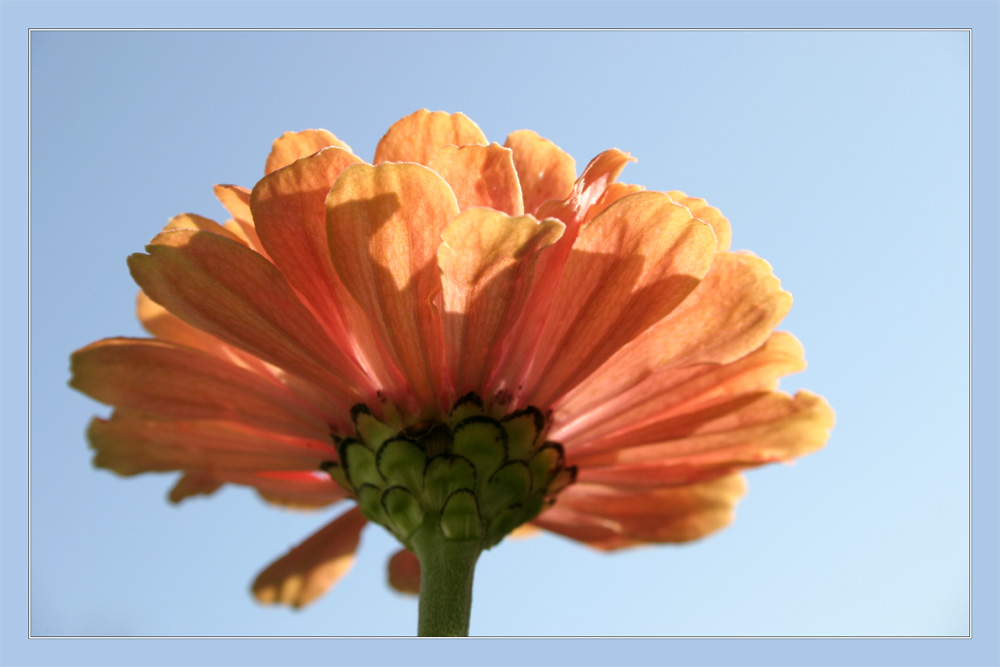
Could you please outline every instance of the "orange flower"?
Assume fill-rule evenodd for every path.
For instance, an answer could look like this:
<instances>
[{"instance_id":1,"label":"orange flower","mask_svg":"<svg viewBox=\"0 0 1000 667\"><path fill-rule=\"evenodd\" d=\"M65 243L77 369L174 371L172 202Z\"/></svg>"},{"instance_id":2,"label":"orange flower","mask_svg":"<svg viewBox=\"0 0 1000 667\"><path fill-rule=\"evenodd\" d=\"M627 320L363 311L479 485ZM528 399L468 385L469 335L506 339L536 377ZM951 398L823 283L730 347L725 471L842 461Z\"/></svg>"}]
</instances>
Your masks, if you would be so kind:
<instances>
[{"instance_id":1,"label":"orange flower","mask_svg":"<svg viewBox=\"0 0 1000 667\"><path fill-rule=\"evenodd\" d=\"M465 115L421 110L393 124L368 165L326 130L286 133L275 141L263 178L251 191L232 185L216 186L216 194L233 218L223 225L192 214L175 217L128 266L141 289L137 314L154 339L111 338L94 343L74 353L72 386L116 408L110 419L94 419L88 432L97 465L122 475L180 470L170 500L211 493L225 483L253 486L268 502L316 509L349 497L358 504L263 571L253 587L259 600L303 606L322 594L349 568L365 521L379 521L419 554L421 526L432 520L447 537L489 547L525 521L601 549L697 539L727 525L744 490L741 469L791 459L823 447L834 419L824 399L805 391L792 396L777 390L779 377L804 369L803 349L791 334L773 331L792 303L765 261L745 252L729 252L730 224L716 209L681 192L656 192L615 181L631 157L613 148L597 156L577 179L574 160L551 142L523 129L492 145ZM390 560L390 582L401 591L420 589L420 565L404 549Z\"/></svg>"}]
</instances>

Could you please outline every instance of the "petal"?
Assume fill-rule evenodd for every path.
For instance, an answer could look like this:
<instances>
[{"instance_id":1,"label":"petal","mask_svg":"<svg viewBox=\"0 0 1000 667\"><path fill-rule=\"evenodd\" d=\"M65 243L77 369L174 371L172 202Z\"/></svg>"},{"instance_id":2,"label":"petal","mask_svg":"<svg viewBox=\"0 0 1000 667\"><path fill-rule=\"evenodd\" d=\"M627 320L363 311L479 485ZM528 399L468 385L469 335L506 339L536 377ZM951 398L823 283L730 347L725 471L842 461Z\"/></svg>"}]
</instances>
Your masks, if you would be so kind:
<instances>
[{"instance_id":1,"label":"petal","mask_svg":"<svg viewBox=\"0 0 1000 667\"><path fill-rule=\"evenodd\" d=\"M418 406L430 410L435 403L450 404L445 385L444 344L440 313L432 302L441 292L441 280L436 261L442 233L450 220L458 213L457 203L449 187L437 174L423 166L411 164L388 164L376 166L357 164L346 168L327 197L327 224L330 253L337 272L347 289L371 320L375 330L398 368L409 381Z\"/></svg>"},{"instance_id":2,"label":"petal","mask_svg":"<svg viewBox=\"0 0 1000 667\"><path fill-rule=\"evenodd\" d=\"M605 417L623 409L643 396L658 395L671 385L673 376L660 374L651 386L647 381L662 370L704 363L726 363L740 358L761 346L791 307L791 296L782 289L770 266L763 260L748 254L720 253L715 256L711 268L697 288L670 314L620 350L599 369L570 392L560 403L558 410L564 422L571 421L592 410L602 411ZM777 351L778 359L788 357L782 349ZM801 348L794 348L792 352L801 358Z\"/></svg>"},{"instance_id":3,"label":"petal","mask_svg":"<svg viewBox=\"0 0 1000 667\"><path fill-rule=\"evenodd\" d=\"M232 421L268 430L322 440L328 435L329 428L321 416L309 412L295 396L253 373L201 351L155 340L116 338L99 341L77 351L71 356L72 374L70 385L100 401L154 419L200 419Z\"/></svg>"},{"instance_id":4,"label":"petal","mask_svg":"<svg viewBox=\"0 0 1000 667\"><path fill-rule=\"evenodd\" d=\"M656 429L648 429L639 434L624 435L610 452L566 455L579 468L577 480L633 488L684 484L772 462L785 461L818 450L825 445L834 421L833 411L822 397L801 390L794 397L777 392L760 395L754 400L743 399L708 411L700 418L679 418L659 423Z\"/></svg>"},{"instance_id":5,"label":"petal","mask_svg":"<svg viewBox=\"0 0 1000 667\"><path fill-rule=\"evenodd\" d=\"M215 195L234 218L226 223L225 227L238 236L252 249L266 257L268 256L264 249L255 229L254 222L250 207L250 191L245 188L234 185L215 185L214 189Z\"/></svg>"},{"instance_id":6,"label":"petal","mask_svg":"<svg viewBox=\"0 0 1000 667\"><path fill-rule=\"evenodd\" d=\"M617 149L611 149L601 153L590 162L575 183L569 196L564 201L549 201L537 209L536 217L542 218L554 217L563 221L574 233L568 238L575 239L575 230L587 219L589 210L596 205L627 164L636 160L632 156Z\"/></svg>"},{"instance_id":7,"label":"petal","mask_svg":"<svg viewBox=\"0 0 1000 667\"><path fill-rule=\"evenodd\" d=\"M693 216L711 225L717 237L719 251L725 251L729 249L732 235L730 223L719 210L711 206L703 199L690 197L680 191L670 191L666 193L677 203L689 209Z\"/></svg>"},{"instance_id":8,"label":"petal","mask_svg":"<svg viewBox=\"0 0 1000 667\"><path fill-rule=\"evenodd\" d=\"M455 194L460 210L476 207L487 207L515 216L522 215L524 211L520 186L510 150L495 143L486 146L474 145L456 146L446 145L438 150L428 165L447 182Z\"/></svg>"},{"instance_id":9,"label":"petal","mask_svg":"<svg viewBox=\"0 0 1000 667\"><path fill-rule=\"evenodd\" d=\"M275 266L250 249L215 234L185 230L178 230L158 235L147 247L148 255L134 254L128 258L133 278L151 298L188 323L254 355L312 381L334 400L349 407L361 397L356 388L366 386L367 378L354 360L332 343L326 333L300 301Z\"/></svg>"},{"instance_id":10,"label":"petal","mask_svg":"<svg viewBox=\"0 0 1000 667\"><path fill-rule=\"evenodd\" d=\"M309 156L327 147L334 146L351 153L350 147L328 131L323 129L309 129L299 132L286 132L273 141L272 150L267 159L264 173L269 174L291 164L301 158Z\"/></svg>"},{"instance_id":11,"label":"petal","mask_svg":"<svg viewBox=\"0 0 1000 667\"><path fill-rule=\"evenodd\" d=\"M353 564L362 529L367 521L356 506L345 513L300 544L265 569L255 580L252 589L257 600L263 604L286 604L297 608L307 605L323 594L345 575Z\"/></svg>"},{"instance_id":12,"label":"petal","mask_svg":"<svg viewBox=\"0 0 1000 667\"><path fill-rule=\"evenodd\" d=\"M94 418L88 430L88 437L95 452L94 465L127 476L148 472L213 469L252 472L287 470L314 471L324 462L338 458L335 449L329 442L292 437L247 428L234 423L207 421L170 421L148 420L116 413L108 420Z\"/></svg>"},{"instance_id":13,"label":"petal","mask_svg":"<svg viewBox=\"0 0 1000 667\"><path fill-rule=\"evenodd\" d=\"M161 231L166 232L179 229L198 230L214 233L238 242L244 243L239 237L215 221L196 214L186 213L171 218Z\"/></svg>"},{"instance_id":14,"label":"petal","mask_svg":"<svg viewBox=\"0 0 1000 667\"><path fill-rule=\"evenodd\" d=\"M692 218L686 210L658 192L639 192L619 200L581 230L565 268L553 304L553 310L542 333L532 373L525 381L525 392L541 405L549 405L593 372L619 349L672 311L695 287L708 270L715 251L714 235L709 226Z\"/></svg>"},{"instance_id":15,"label":"petal","mask_svg":"<svg viewBox=\"0 0 1000 667\"><path fill-rule=\"evenodd\" d=\"M645 375L638 381L630 374L626 375L633 384L616 383L610 373L603 375L606 385L596 386L590 377L555 411L557 427L549 435L577 454L590 453L615 447L618 440L627 434L631 437L644 429L657 429L656 423L687 415L703 419L705 410L722 406L733 406L733 401L756 397L763 392L776 391L780 377L803 370L806 366L802 345L789 333L777 332L758 349L738 360L727 364L698 364L680 367L668 367Z\"/></svg>"},{"instance_id":16,"label":"petal","mask_svg":"<svg viewBox=\"0 0 1000 667\"><path fill-rule=\"evenodd\" d=\"M263 499L270 503L290 509L316 509L324 507L347 497L347 491L336 483L325 473L298 471L271 471L251 473L227 472L221 476L225 482L249 486L253 487Z\"/></svg>"},{"instance_id":17,"label":"petal","mask_svg":"<svg viewBox=\"0 0 1000 667\"><path fill-rule=\"evenodd\" d=\"M728 525L733 519L735 505L745 493L746 484L741 475L730 475L712 481L677 487L635 491L626 491L598 485L577 483L560 493L556 506L539 517L534 523L546 529L589 544L600 549L616 549L643 543L682 543L703 537Z\"/></svg>"},{"instance_id":18,"label":"petal","mask_svg":"<svg viewBox=\"0 0 1000 667\"><path fill-rule=\"evenodd\" d=\"M406 594L418 595L420 591L420 585L421 573L419 560L414 554L406 549L401 549L392 556L388 564L388 580L391 587L400 592Z\"/></svg>"},{"instance_id":19,"label":"petal","mask_svg":"<svg viewBox=\"0 0 1000 667\"><path fill-rule=\"evenodd\" d=\"M252 222L253 220L250 207L250 191L240 186L224 184L214 186L213 191L219 201L227 210L234 219Z\"/></svg>"},{"instance_id":20,"label":"petal","mask_svg":"<svg viewBox=\"0 0 1000 667\"><path fill-rule=\"evenodd\" d=\"M523 194L523 210L530 213L537 210L540 205L549 200L562 200L570 196L576 177L576 164L572 157L553 143L530 130L518 130L507 136L504 146L513 150L513 161Z\"/></svg>"},{"instance_id":21,"label":"petal","mask_svg":"<svg viewBox=\"0 0 1000 667\"><path fill-rule=\"evenodd\" d=\"M415 162L426 165L440 148L445 145L461 146L470 144L487 145L486 137L475 123L462 113L449 114L443 111L431 112L425 109L421 109L405 117L393 124L379 142L375 152L374 163L393 162Z\"/></svg>"},{"instance_id":22,"label":"petal","mask_svg":"<svg viewBox=\"0 0 1000 667\"><path fill-rule=\"evenodd\" d=\"M565 225L555 220L539 222L530 216L510 217L489 209L480 208L465 211L454 219L443 234L443 242L438 252L438 261L442 274L445 340L457 396L472 391L482 391L487 377L497 366L506 337L531 292L537 254L559 239Z\"/></svg>"},{"instance_id":23,"label":"petal","mask_svg":"<svg viewBox=\"0 0 1000 667\"><path fill-rule=\"evenodd\" d=\"M359 158L347 151L332 146L262 178L253 189L250 203L259 236L272 260L289 282L315 311L334 343L342 349L349 350L358 344L367 376L373 376L383 389L393 387L400 382L398 375L384 360L364 313L346 290L331 262L326 226L326 198L338 176L349 165L360 162ZM370 386L369 404L374 400L375 388ZM391 397L396 392L390 388L387 392Z\"/></svg>"},{"instance_id":24,"label":"petal","mask_svg":"<svg viewBox=\"0 0 1000 667\"><path fill-rule=\"evenodd\" d=\"M618 182L613 182L608 184L605 190L597 200L588 210L584 219L584 223L588 222L601 213L613 203L628 195L646 190L643 186Z\"/></svg>"},{"instance_id":25,"label":"petal","mask_svg":"<svg viewBox=\"0 0 1000 667\"><path fill-rule=\"evenodd\" d=\"M211 473L202 471L186 473L181 476L169 492L168 498L171 503L177 504L190 497L201 495L210 495L216 492L224 483Z\"/></svg>"}]
</instances>

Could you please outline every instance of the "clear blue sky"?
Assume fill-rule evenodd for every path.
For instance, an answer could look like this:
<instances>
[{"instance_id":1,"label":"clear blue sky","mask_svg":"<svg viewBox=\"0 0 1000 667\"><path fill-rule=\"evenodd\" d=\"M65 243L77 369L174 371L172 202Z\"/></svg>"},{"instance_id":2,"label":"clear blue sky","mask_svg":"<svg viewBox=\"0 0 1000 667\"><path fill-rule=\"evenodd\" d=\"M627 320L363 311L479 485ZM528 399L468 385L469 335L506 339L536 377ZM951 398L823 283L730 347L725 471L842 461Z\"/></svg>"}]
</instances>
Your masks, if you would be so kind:
<instances>
[{"instance_id":1,"label":"clear blue sky","mask_svg":"<svg viewBox=\"0 0 1000 667\"><path fill-rule=\"evenodd\" d=\"M638 157L622 180L707 198L732 220L734 248L751 250L769 261L796 302L783 325L804 343L810 368L783 381L784 390L806 388L825 395L839 420L827 448L794 464L754 470L734 526L697 544L637 549L608 556L555 536L506 543L482 557L477 571L471 633L505 635L966 635L968 626L968 275L968 32L358 33L45 33L31 36L32 630L34 635L413 635L417 603L388 589L384 564L396 545L377 525L365 532L355 568L331 593L305 611L259 607L247 592L256 572L337 513L294 514L267 507L248 491L235 488L173 508L165 500L173 475L123 479L92 469L83 429L92 415L109 411L67 387L69 353L100 337L141 335L125 256L140 250L170 216L188 211L225 219L210 187L217 182L251 186L261 175L272 138L287 130L325 126L367 159L392 121L420 107L466 112L496 142L513 129L535 129L575 156L579 167L604 148L618 147Z\"/></svg>"}]
</instances>

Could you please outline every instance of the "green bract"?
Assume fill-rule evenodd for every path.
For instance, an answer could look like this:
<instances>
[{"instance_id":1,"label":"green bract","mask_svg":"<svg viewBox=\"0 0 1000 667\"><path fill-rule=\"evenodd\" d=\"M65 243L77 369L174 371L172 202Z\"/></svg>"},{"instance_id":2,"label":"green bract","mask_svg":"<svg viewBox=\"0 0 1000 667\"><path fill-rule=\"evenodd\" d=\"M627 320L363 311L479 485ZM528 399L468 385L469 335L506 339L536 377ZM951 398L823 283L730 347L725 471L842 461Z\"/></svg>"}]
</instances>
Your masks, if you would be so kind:
<instances>
[{"instance_id":1,"label":"green bract","mask_svg":"<svg viewBox=\"0 0 1000 667\"><path fill-rule=\"evenodd\" d=\"M425 422L397 432L374 417L367 405L356 405L352 412L356 437L335 438L341 462L327 462L322 467L339 483L354 492L365 517L388 528L409 550L415 551L412 539L418 531L432 529L448 541L476 541L481 548L491 548L516 527L536 517L560 490L572 481L577 469L565 465L563 450L559 443L545 442L546 418L537 408L529 407L496 419L486 414L481 398L470 393L456 402L444 422Z\"/></svg>"}]
</instances>

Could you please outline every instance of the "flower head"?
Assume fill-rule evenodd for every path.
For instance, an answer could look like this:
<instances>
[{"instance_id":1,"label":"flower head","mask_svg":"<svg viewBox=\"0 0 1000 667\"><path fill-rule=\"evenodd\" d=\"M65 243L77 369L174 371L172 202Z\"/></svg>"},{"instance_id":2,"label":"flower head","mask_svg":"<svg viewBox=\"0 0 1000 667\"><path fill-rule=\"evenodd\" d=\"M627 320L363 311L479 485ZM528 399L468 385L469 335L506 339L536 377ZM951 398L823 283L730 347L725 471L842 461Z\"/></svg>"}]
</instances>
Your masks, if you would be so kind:
<instances>
[{"instance_id":1,"label":"flower head","mask_svg":"<svg viewBox=\"0 0 1000 667\"><path fill-rule=\"evenodd\" d=\"M600 154L577 176L574 160L551 142L526 129L512 133L503 146L490 142L466 115L421 110L395 123L379 143L371 165L326 130L285 133L274 142L264 177L251 190L222 184L214 190L233 218L223 225L191 213L175 217L128 266L141 289L137 314L153 339L110 338L74 353L72 386L116 408L109 419L95 418L88 430L96 465L123 475L181 470L171 501L213 492L225 483L251 486L273 504L317 509L347 498L357 504L263 571L253 587L260 601L304 605L322 594L349 568L363 526L373 520L391 530L406 547L390 560L390 582L400 590L417 591L425 531L487 549L519 526L531 524L601 549L693 540L728 525L744 488L740 470L800 456L824 446L834 418L824 399L804 390L793 396L777 390L780 377L804 369L803 350L792 335L774 330L792 303L765 261L749 253L729 251L730 223L706 202L676 191L658 192L616 181L631 156L615 149Z\"/></svg>"}]
</instances>

